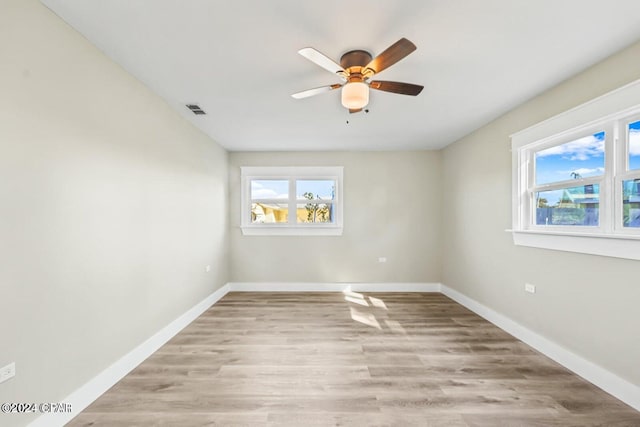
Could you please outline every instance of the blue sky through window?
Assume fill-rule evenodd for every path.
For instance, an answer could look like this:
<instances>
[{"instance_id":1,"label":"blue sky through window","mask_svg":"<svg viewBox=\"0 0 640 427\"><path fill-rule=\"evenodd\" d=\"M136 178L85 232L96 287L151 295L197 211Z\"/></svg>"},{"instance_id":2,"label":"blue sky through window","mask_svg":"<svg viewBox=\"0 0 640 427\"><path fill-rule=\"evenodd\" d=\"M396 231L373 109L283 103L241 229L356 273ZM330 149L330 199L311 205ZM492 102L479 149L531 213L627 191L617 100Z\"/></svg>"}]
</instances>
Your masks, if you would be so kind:
<instances>
[{"instance_id":1,"label":"blue sky through window","mask_svg":"<svg viewBox=\"0 0 640 427\"><path fill-rule=\"evenodd\" d=\"M632 170L640 169L640 121L629 124L629 169Z\"/></svg>"},{"instance_id":2,"label":"blue sky through window","mask_svg":"<svg viewBox=\"0 0 640 427\"><path fill-rule=\"evenodd\" d=\"M535 172L536 178L536 185L569 180L579 177L583 178L602 175L604 171L605 162L604 157L605 132L599 132L575 140L540 151L535 154L536 168ZM640 164L640 155L637 160Z\"/></svg>"},{"instance_id":3,"label":"blue sky through window","mask_svg":"<svg viewBox=\"0 0 640 427\"><path fill-rule=\"evenodd\" d=\"M296 183L296 191L298 199L304 199L304 193L309 192L313 194L316 198L320 198L326 200L330 200L333 198L332 195L333 187L335 186L335 182L332 180L297 180Z\"/></svg>"},{"instance_id":4,"label":"blue sky through window","mask_svg":"<svg viewBox=\"0 0 640 427\"><path fill-rule=\"evenodd\" d=\"M276 199L288 199L289 180L278 180L266 179L264 180L251 180L251 197L253 200ZM332 192L335 185L335 180L296 180L296 191L298 199L304 199L304 193L307 192L313 193L315 198L320 198L326 200L330 200L334 198Z\"/></svg>"},{"instance_id":5,"label":"blue sky through window","mask_svg":"<svg viewBox=\"0 0 640 427\"><path fill-rule=\"evenodd\" d=\"M289 180L251 180L251 199L284 199L288 198L288 192Z\"/></svg>"}]
</instances>

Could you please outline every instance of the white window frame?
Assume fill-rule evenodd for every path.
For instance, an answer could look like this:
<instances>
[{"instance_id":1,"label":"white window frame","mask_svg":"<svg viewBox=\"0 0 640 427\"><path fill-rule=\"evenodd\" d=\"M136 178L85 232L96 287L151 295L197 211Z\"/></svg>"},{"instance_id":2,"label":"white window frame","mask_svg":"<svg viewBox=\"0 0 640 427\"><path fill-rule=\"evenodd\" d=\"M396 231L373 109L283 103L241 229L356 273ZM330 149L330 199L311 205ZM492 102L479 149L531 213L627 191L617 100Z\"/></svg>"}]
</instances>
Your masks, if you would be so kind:
<instances>
[{"instance_id":1,"label":"white window frame","mask_svg":"<svg viewBox=\"0 0 640 427\"><path fill-rule=\"evenodd\" d=\"M628 124L640 120L640 79L629 84L545 121L511 135L512 159L512 230L514 242L517 245L640 260L640 228L623 227L622 211L623 207L622 181L640 177L640 170L628 171ZM575 179L535 186L535 152L600 131L605 131L605 173L601 176ZM599 226L563 226L535 224L535 192L578 186L590 184L600 184Z\"/></svg>"},{"instance_id":2,"label":"white window frame","mask_svg":"<svg viewBox=\"0 0 640 427\"><path fill-rule=\"evenodd\" d=\"M630 146L628 125L640 121L640 113L626 117L619 121L619 133L622 137L620 154L616 159L616 168L620 172L616 174L615 183L615 197L621 201L619 204L616 204L615 219L615 228L629 234L640 236L640 228L625 228L623 224L623 203L622 184L624 180L640 179L640 169L629 170L629 152Z\"/></svg>"},{"instance_id":3,"label":"white window frame","mask_svg":"<svg viewBox=\"0 0 640 427\"><path fill-rule=\"evenodd\" d=\"M243 235L260 235L283 236L289 235L316 236L337 236L342 235L343 229L343 166L310 166L308 167L241 167L241 228ZM289 207L289 212L296 212L298 204L310 202L306 200L297 200L295 185L296 180L334 180L336 184L334 198L331 202L333 206L333 223L297 223L296 216L290 214L288 223L251 223L251 181L262 179L280 179L289 181L289 196L287 200Z\"/></svg>"},{"instance_id":4,"label":"white window frame","mask_svg":"<svg viewBox=\"0 0 640 427\"><path fill-rule=\"evenodd\" d=\"M612 145L614 138L612 125L607 123L588 126L568 133L563 133L522 147L521 154L527 167L527 189L526 196L521 200L523 217L522 225L531 230L546 231L554 230L558 232L582 232L590 234L605 234L610 231L608 227L612 213L607 209L602 209L601 206L610 206L611 185L606 172L602 175L598 176L567 180L535 185L535 156L537 152L575 140L601 131L605 131L605 170L609 171L613 165L613 150ZM582 186L596 183L600 188L599 196L600 200L599 207L599 226L572 226L550 225L537 225L534 220L536 207L534 199L537 192L544 191L549 191Z\"/></svg>"}]
</instances>

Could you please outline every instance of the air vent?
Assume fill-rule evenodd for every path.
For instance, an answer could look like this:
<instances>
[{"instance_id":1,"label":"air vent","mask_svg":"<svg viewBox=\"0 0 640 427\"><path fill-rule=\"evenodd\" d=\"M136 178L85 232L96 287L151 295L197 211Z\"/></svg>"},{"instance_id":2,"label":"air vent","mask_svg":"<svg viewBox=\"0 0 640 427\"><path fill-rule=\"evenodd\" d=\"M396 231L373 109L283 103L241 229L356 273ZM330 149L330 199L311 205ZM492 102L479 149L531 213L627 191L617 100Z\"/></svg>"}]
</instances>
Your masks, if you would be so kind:
<instances>
[{"instance_id":1,"label":"air vent","mask_svg":"<svg viewBox=\"0 0 640 427\"><path fill-rule=\"evenodd\" d=\"M186 107L191 110L194 114L199 115L205 115L206 113L201 107L195 104L187 104Z\"/></svg>"}]
</instances>

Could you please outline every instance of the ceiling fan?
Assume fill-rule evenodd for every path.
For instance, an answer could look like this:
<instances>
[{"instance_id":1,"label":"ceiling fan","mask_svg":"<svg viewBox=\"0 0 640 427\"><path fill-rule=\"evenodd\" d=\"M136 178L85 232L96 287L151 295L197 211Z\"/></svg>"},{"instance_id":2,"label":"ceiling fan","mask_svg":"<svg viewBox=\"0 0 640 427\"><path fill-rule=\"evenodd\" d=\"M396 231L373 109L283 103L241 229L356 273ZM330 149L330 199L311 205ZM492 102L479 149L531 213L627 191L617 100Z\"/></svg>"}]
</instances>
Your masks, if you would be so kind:
<instances>
[{"instance_id":1,"label":"ceiling fan","mask_svg":"<svg viewBox=\"0 0 640 427\"><path fill-rule=\"evenodd\" d=\"M323 68L339 76L345 82L341 84L334 84L311 89L293 94L293 98L300 99L309 97L337 89L342 88L341 98L342 104L351 113L356 113L362 110L369 102L369 88L400 94L416 96L422 91L423 86L408 83L389 81L369 80L375 75L396 63L416 50L416 46L406 38L402 38L374 58L369 52L362 50L353 50L345 53L338 64L314 48L309 47L301 49L298 53Z\"/></svg>"}]
</instances>

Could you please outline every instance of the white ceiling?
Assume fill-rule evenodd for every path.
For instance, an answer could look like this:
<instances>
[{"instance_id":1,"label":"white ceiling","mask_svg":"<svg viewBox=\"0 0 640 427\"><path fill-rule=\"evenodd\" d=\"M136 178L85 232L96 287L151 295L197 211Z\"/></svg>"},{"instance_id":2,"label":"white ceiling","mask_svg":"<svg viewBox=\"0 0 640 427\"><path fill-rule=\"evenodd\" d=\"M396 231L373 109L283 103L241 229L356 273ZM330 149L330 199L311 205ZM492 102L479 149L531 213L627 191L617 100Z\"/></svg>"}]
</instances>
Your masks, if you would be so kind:
<instances>
[{"instance_id":1,"label":"white ceiling","mask_svg":"<svg viewBox=\"0 0 640 427\"><path fill-rule=\"evenodd\" d=\"M383 150L436 149L448 145L537 94L640 39L640 0L427 0L347 2L343 1L259 0L41 0L46 5L133 75L162 97L183 116L229 150ZM415 43L419 49L375 78L420 84L426 87L417 98L372 90L368 114L350 114L341 106L339 90L302 100L291 99L291 93L338 82L338 78L297 54L299 48L311 46L337 61L347 50L364 49L376 55L403 36ZM184 105L197 102L208 114L196 117Z\"/></svg>"}]
</instances>

